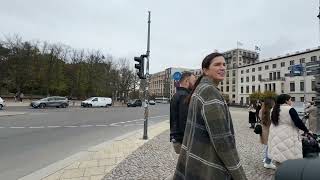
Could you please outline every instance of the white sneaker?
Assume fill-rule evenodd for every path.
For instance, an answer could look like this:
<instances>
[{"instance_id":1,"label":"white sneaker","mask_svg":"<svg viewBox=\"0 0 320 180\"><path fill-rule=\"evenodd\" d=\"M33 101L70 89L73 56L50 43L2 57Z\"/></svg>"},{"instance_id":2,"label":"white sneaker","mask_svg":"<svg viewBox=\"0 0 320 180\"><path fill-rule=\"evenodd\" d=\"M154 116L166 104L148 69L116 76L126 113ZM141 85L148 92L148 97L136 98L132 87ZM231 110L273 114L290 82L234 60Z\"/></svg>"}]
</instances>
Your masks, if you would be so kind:
<instances>
[{"instance_id":1,"label":"white sneaker","mask_svg":"<svg viewBox=\"0 0 320 180\"><path fill-rule=\"evenodd\" d=\"M263 160L263 163L265 163L266 159L265 157Z\"/></svg>"},{"instance_id":2,"label":"white sneaker","mask_svg":"<svg viewBox=\"0 0 320 180\"><path fill-rule=\"evenodd\" d=\"M272 163L268 164L264 163L264 168L271 169L276 169L277 167Z\"/></svg>"}]
</instances>

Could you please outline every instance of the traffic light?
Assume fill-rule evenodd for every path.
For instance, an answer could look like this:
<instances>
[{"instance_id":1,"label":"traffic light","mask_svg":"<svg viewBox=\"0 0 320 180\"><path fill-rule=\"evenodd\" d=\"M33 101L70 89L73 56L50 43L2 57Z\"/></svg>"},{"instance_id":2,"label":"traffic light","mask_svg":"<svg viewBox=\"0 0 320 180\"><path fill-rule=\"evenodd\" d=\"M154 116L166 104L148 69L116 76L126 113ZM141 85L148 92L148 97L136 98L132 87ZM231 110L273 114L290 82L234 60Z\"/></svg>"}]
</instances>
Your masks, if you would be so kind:
<instances>
[{"instance_id":1,"label":"traffic light","mask_svg":"<svg viewBox=\"0 0 320 180\"><path fill-rule=\"evenodd\" d=\"M135 64L135 68L138 70L137 74L140 79L146 79L146 77L144 75L144 59L146 56L147 55L142 55L139 57L134 57L134 61L137 61L138 63L139 64Z\"/></svg>"}]
</instances>

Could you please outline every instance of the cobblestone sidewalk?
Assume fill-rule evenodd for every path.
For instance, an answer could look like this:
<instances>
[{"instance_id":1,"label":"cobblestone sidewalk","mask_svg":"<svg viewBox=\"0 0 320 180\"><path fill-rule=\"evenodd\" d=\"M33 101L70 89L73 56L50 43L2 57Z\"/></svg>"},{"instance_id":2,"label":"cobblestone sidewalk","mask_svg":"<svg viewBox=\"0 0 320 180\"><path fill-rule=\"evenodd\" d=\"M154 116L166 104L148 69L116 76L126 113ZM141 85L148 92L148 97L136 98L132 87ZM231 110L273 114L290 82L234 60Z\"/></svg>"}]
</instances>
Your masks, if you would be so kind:
<instances>
[{"instance_id":1,"label":"cobblestone sidewalk","mask_svg":"<svg viewBox=\"0 0 320 180\"><path fill-rule=\"evenodd\" d=\"M174 172L178 156L175 154L171 145L168 141L169 133L168 130L143 145L130 155L115 168L104 177L104 180L125 180L123 179L134 180L141 179L152 180L165 179ZM240 154L241 161L245 171L249 180L269 180L273 179L274 170L268 170L263 167L262 158L263 157L262 152L263 147L259 142L259 136L255 134L249 127L247 119L247 113L240 110L238 111L232 111L232 115L235 127L236 135L237 147Z\"/></svg>"}]
</instances>

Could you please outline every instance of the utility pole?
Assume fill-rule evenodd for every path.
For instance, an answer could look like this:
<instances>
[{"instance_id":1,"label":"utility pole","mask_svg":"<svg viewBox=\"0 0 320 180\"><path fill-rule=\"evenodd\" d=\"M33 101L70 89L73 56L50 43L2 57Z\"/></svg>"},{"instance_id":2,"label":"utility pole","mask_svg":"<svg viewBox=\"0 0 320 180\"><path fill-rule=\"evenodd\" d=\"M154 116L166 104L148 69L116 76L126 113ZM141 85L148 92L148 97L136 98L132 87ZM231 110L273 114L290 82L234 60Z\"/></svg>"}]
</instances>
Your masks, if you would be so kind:
<instances>
[{"instance_id":1,"label":"utility pole","mask_svg":"<svg viewBox=\"0 0 320 180\"><path fill-rule=\"evenodd\" d=\"M148 126L149 108L148 110L149 102L149 79L150 81L149 72L149 66L150 48L150 33L151 15L151 11L148 11L148 31L147 46L146 59L147 57L146 68L146 78L145 95L145 105L144 122L144 126L143 139L148 139L147 130Z\"/></svg>"}]
</instances>

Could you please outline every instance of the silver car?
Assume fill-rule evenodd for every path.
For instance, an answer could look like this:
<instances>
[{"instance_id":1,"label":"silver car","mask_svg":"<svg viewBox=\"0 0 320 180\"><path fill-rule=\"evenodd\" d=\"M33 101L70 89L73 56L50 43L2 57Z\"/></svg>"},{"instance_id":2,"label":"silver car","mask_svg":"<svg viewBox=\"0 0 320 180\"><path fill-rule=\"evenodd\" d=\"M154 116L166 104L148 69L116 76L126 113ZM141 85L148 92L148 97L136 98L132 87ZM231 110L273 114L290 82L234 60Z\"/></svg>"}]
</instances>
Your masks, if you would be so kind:
<instances>
[{"instance_id":1,"label":"silver car","mask_svg":"<svg viewBox=\"0 0 320 180\"><path fill-rule=\"evenodd\" d=\"M0 110L2 110L5 105L5 101L0 97Z\"/></svg>"},{"instance_id":2,"label":"silver car","mask_svg":"<svg viewBox=\"0 0 320 180\"><path fill-rule=\"evenodd\" d=\"M69 102L67 98L65 97L55 96L51 96L53 97L49 97L41 99L36 101L32 101L30 105L31 107L36 108L54 107L60 108L65 108L69 106Z\"/></svg>"}]
</instances>

